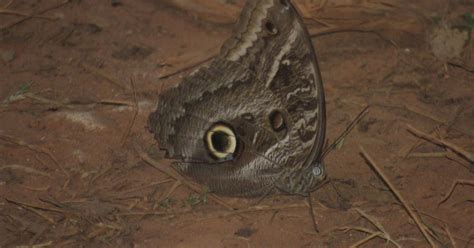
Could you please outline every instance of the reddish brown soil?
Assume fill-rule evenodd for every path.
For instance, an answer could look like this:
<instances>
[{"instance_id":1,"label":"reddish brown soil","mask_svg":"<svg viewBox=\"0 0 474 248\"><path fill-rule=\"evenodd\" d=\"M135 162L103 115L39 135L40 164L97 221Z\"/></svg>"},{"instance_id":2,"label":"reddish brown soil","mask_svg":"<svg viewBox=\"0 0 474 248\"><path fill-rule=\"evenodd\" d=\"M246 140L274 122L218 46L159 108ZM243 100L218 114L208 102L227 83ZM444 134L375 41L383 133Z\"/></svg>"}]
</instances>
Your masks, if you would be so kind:
<instances>
[{"instance_id":1,"label":"reddish brown soil","mask_svg":"<svg viewBox=\"0 0 474 248\"><path fill-rule=\"evenodd\" d=\"M146 129L146 121L161 92L180 81L180 75L159 80L163 75L209 57L230 33L232 27L224 22L211 21L157 0L123 0L121 5L113 7L109 1L74 1L41 14L54 20L32 18L7 28L22 17L0 12L0 237L0 247L14 247L20 245L39 245L59 247L346 247L370 235L359 231L341 231L344 227L378 229L357 211L368 214L381 225L390 237L404 247L429 247L428 243L400 203L361 156L359 146L364 147L407 201L415 207L422 221L441 245L474 248L474 220L474 185L458 185L450 199L438 205L455 180L474 180L473 165L454 153L413 136L407 130L407 124L444 139L470 152L474 152L474 76L472 59L474 43L470 38L461 48L459 58L440 59L432 54L429 43L442 34L431 31L444 24L463 24L461 15L474 12L473 1L452 1L449 11L445 11L448 1L422 0L410 5L420 17L434 20L411 34L385 36L372 32L337 32L315 37L315 44L326 89L328 116L328 136L333 140L367 104L371 105L370 112L337 150L333 151L326 160L327 169L335 187L328 184L312 194L315 215L321 233L315 233L304 198L292 196L271 196L257 204L274 208L237 214L182 186L171 192L174 181L141 159L136 150L147 152L163 166L169 166L169 161L161 160L156 143ZM60 2L52 0L15 0L8 9L27 13L43 10ZM256 203L257 199L222 199L241 211ZM384 239L376 238L363 245L367 247L382 247L385 243ZM133 119L135 112L135 91L139 108L137 118ZM364 15L373 13L354 7L355 12ZM360 4L368 1L334 1L343 4L353 2ZM0 0L0 7L11 1ZM453 241L446 235L448 229ZM133 126L126 137L131 122Z\"/></svg>"}]
</instances>

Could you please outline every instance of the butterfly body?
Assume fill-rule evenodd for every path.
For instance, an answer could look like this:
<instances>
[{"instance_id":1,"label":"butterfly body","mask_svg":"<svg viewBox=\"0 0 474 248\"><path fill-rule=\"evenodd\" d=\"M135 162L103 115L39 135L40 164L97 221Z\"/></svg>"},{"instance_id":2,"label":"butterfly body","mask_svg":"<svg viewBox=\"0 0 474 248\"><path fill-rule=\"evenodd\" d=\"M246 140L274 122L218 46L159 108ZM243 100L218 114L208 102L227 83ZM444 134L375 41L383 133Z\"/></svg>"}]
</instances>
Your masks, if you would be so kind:
<instances>
[{"instance_id":1,"label":"butterfly body","mask_svg":"<svg viewBox=\"0 0 474 248\"><path fill-rule=\"evenodd\" d=\"M184 174L209 187L212 191L226 195L243 196L262 195L274 188L292 194L306 194L325 178L325 174L320 159L325 133L325 116L324 93L316 59L310 39L294 6L287 0L258 0L247 2L231 38L224 43L220 53L213 62L188 76L175 88L171 89L159 97L157 111L150 115L149 126L162 149L166 150L170 158L175 159L175 167Z\"/></svg>"}]
</instances>

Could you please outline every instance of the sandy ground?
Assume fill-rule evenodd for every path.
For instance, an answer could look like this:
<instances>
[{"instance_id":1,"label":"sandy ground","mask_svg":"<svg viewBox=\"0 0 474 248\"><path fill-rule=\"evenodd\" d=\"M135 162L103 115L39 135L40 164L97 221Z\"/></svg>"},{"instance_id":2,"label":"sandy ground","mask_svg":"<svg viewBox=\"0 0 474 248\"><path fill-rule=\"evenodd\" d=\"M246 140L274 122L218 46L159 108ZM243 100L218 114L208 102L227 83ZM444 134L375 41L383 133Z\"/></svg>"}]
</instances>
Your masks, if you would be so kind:
<instances>
[{"instance_id":1,"label":"sandy ground","mask_svg":"<svg viewBox=\"0 0 474 248\"><path fill-rule=\"evenodd\" d=\"M470 37L474 22L474 3L470 1L438 1L424 0L404 5L402 1L338 1L316 8L313 1L296 1L307 18L308 26L313 35L327 94L328 124L327 132L330 139L336 138L365 106L370 105L370 112L338 148L329 155L326 162L329 176L333 181L312 194L313 208L320 232L314 231L305 198L281 195L268 197L254 207L255 199L221 198L238 212L232 211L214 202L208 194L197 194L143 160L143 154L148 154L160 166L169 168L170 162L164 159L146 126L147 117L154 109L160 93L176 83L189 71L168 75L209 58L229 35L242 1L195 1L183 7L170 0L124 0L114 6L111 1L82 0L65 2L50 0L0 0L0 247L30 246L83 247L347 247L373 235L363 247L380 247L390 240L389 247L396 243L404 247L429 247L429 244L403 206L361 155L359 147L364 147L419 218L432 242L444 247L474 247L474 183L473 164L453 151L416 137L407 130L408 125L453 144L472 154L474 150L474 59L474 42ZM455 181L462 182L444 202L439 204ZM365 25L357 21L370 17L378 18L376 25ZM211 18L209 13L222 13ZM207 8L206 2L217 9Z\"/></svg>"}]
</instances>

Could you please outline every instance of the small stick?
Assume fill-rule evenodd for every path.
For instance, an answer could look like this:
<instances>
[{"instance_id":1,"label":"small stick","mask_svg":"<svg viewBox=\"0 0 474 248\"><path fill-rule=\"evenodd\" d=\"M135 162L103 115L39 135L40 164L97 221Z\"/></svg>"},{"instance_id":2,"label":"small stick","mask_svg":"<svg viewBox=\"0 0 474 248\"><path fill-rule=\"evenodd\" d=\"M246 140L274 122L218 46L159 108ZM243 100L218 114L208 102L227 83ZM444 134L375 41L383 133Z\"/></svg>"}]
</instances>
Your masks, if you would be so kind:
<instances>
[{"instance_id":1,"label":"small stick","mask_svg":"<svg viewBox=\"0 0 474 248\"><path fill-rule=\"evenodd\" d=\"M364 227L352 226L341 226L343 227L338 227L329 231L330 232L324 234L327 234L331 232L337 231L341 231L345 233L349 232L350 231L356 231L368 234L372 234L374 233L373 231L369 229Z\"/></svg>"},{"instance_id":2,"label":"small stick","mask_svg":"<svg viewBox=\"0 0 474 248\"><path fill-rule=\"evenodd\" d=\"M183 183L179 180L177 180L163 196L161 196L159 200L157 201L161 203L163 201L171 196L171 194Z\"/></svg>"},{"instance_id":3,"label":"small stick","mask_svg":"<svg viewBox=\"0 0 474 248\"><path fill-rule=\"evenodd\" d=\"M451 205L453 207L455 207L459 205L460 204L467 202L474 203L474 198L472 199L464 199L456 202Z\"/></svg>"},{"instance_id":4,"label":"small stick","mask_svg":"<svg viewBox=\"0 0 474 248\"><path fill-rule=\"evenodd\" d=\"M161 166L160 164L151 158L145 153L136 148L136 150L141 159L156 169L175 179L176 180L180 181L190 189L200 194L204 193L203 192L203 191L200 187L193 184L187 180L177 173ZM213 200L216 203L224 207L229 210L234 210L234 208L220 199L216 196L211 194L208 194L209 198Z\"/></svg>"},{"instance_id":5,"label":"small stick","mask_svg":"<svg viewBox=\"0 0 474 248\"><path fill-rule=\"evenodd\" d=\"M87 71L93 74L102 78L123 90L127 88L121 83L111 77L107 74L101 71L94 68L88 66L82 63L79 63L79 67L80 66Z\"/></svg>"},{"instance_id":6,"label":"small stick","mask_svg":"<svg viewBox=\"0 0 474 248\"><path fill-rule=\"evenodd\" d=\"M69 109L73 109L73 106L68 105L65 103L53 100L48 99L31 93L26 93L22 95L24 96L37 101L44 104L49 104L58 106L63 107Z\"/></svg>"},{"instance_id":7,"label":"small stick","mask_svg":"<svg viewBox=\"0 0 474 248\"><path fill-rule=\"evenodd\" d=\"M447 159L452 161L460 165L468 170L474 171L474 167L470 165L472 164L468 162L468 161L463 158L459 156L455 153L449 150L449 151L446 156Z\"/></svg>"},{"instance_id":8,"label":"small stick","mask_svg":"<svg viewBox=\"0 0 474 248\"><path fill-rule=\"evenodd\" d=\"M459 184L465 185L469 185L474 186L474 181L470 180L459 180L459 179L455 181L452 184L450 189L443 199L437 204L439 205L443 203L450 198L450 197L453 193L455 189L455 187Z\"/></svg>"},{"instance_id":9,"label":"small stick","mask_svg":"<svg viewBox=\"0 0 474 248\"><path fill-rule=\"evenodd\" d=\"M183 210L170 212L154 211L135 212L129 212L119 213L115 215L117 216L134 216L153 215L163 216L170 215L179 215L192 212L192 209L187 209Z\"/></svg>"},{"instance_id":10,"label":"small stick","mask_svg":"<svg viewBox=\"0 0 474 248\"><path fill-rule=\"evenodd\" d=\"M31 239L30 238L29 245L31 245L31 248L37 248L37 246L33 246L41 236L43 236L48 229L50 229L51 228L47 226L43 226L40 230L41 231L37 232Z\"/></svg>"},{"instance_id":11,"label":"small stick","mask_svg":"<svg viewBox=\"0 0 474 248\"><path fill-rule=\"evenodd\" d=\"M173 181L172 179L167 179L162 181L161 181L147 185L134 188L127 190L123 192L119 192L122 194L127 194L140 190L148 188L162 184L167 183Z\"/></svg>"},{"instance_id":12,"label":"small stick","mask_svg":"<svg viewBox=\"0 0 474 248\"><path fill-rule=\"evenodd\" d=\"M127 101L117 100L111 100L107 99L95 101L81 101L73 100L65 102L58 101L45 98L33 93L25 93L21 95L21 96L32 99L39 102L39 103L46 104L50 104L56 106L63 107L69 109L73 109L80 106L92 107L95 105L105 105L126 106L133 106L133 103Z\"/></svg>"},{"instance_id":13,"label":"small stick","mask_svg":"<svg viewBox=\"0 0 474 248\"><path fill-rule=\"evenodd\" d=\"M139 112L139 107L135 85L133 79L130 78L130 83L132 87L134 99L135 106L135 110L132 118L130 121L125 133L124 134L121 142L121 146L123 147L132 129L136 119Z\"/></svg>"},{"instance_id":14,"label":"small stick","mask_svg":"<svg viewBox=\"0 0 474 248\"><path fill-rule=\"evenodd\" d=\"M0 166L0 170L6 169L19 170L26 172L26 173L40 175L45 177L52 178L51 175L48 174L41 171L37 170L36 169L21 165L13 164L14 165L10 165Z\"/></svg>"},{"instance_id":15,"label":"small stick","mask_svg":"<svg viewBox=\"0 0 474 248\"><path fill-rule=\"evenodd\" d=\"M14 0L10 0L3 8L7 9L13 4Z\"/></svg>"},{"instance_id":16,"label":"small stick","mask_svg":"<svg viewBox=\"0 0 474 248\"><path fill-rule=\"evenodd\" d=\"M406 157L413 158L434 158L434 157L438 158L447 156L447 152L430 152L424 153L418 152L416 153L411 153Z\"/></svg>"},{"instance_id":17,"label":"small stick","mask_svg":"<svg viewBox=\"0 0 474 248\"><path fill-rule=\"evenodd\" d=\"M198 66L211 60L214 59L215 56L217 56L217 54L211 53L212 54L203 59L196 62L190 64L174 71L160 76L159 79L165 79L171 77L172 77L186 71Z\"/></svg>"},{"instance_id":18,"label":"small stick","mask_svg":"<svg viewBox=\"0 0 474 248\"><path fill-rule=\"evenodd\" d=\"M429 225L425 224L425 222L419 212L417 208L412 206L414 209L418 217L420 218L421 222L426 229L427 233L431 235L430 236L440 243L443 244L443 243L440 238L438 234L437 230L435 230L431 224Z\"/></svg>"},{"instance_id":19,"label":"small stick","mask_svg":"<svg viewBox=\"0 0 474 248\"><path fill-rule=\"evenodd\" d=\"M389 43L395 47L395 48L399 48L399 45L394 41L390 39L385 38L379 31L379 30L372 28L357 27L351 26L332 26L334 27L321 28L323 29L310 30L309 33L310 38L314 38L320 36L328 35L338 33L352 32L355 33L372 33L376 35L385 41Z\"/></svg>"},{"instance_id":20,"label":"small stick","mask_svg":"<svg viewBox=\"0 0 474 248\"><path fill-rule=\"evenodd\" d=\"M52 224L56 224L56 221L45 214L40 212L41 211L36 210L36 209L25 206L22 206L22 208L26 208L25 209L34 213L44 219Z\"/></svg>"},{"instance_id":21,"label":"small stick","mask_svg":"<svg viewBox=\"0 0 474 248\"><path fill-rule=\"evenodd\" d=\"M322 160L323 159L345 138L362 119L368 112L370 105L367 105L356 117L344 131L338 138L336 138L334 142L324 150L321 156Z\"/></svg>"},{"instance_id":22,"label":"small stick","mask_svg":"<svg viewBox=\"0 0 474 248\"><path fill-rule=\"evenodd\" d=\"M474 68L469 68L468 66L453 62L447 62L448 65L455 67L460 68L466 71L466 72L473 73L474 73Z\"/></svg>"},{"instance_id":23,"label":"small stick","mask_svg":"<svg viewBox=\"0 0 474 248\"><path fill-rule=\"evenodd\" d=\"M424 211L419 211L421 210L416 209L417 213L423 215L430 217L443 223L444 224L448 223L444 220L429 213Z\"/></svg>"},{"instance_id":24,"label":"small stick","mask_svg":"<svg viewBox=\"0 0 474 248\"><path fill-rule=\"evenodd\" d=\"M11 15L21 16L26 17L24 16L28 16L31 14L28 14L21 12L13 10L5 9L1 9L0 7L0 14ZM36 18L50 20L56 20L57 18L47 16L39 15L34 15L30 18Z\"/></svg>"},{"instance_id":25,"label":"small stick","mask_svg":"<svg viewBox=\"0 0 474 248\"><path fill-rule=\"evenodd\" d=\"M433 121L439 123L443 125L447 125L447 122L429 114L425 113L420 110L414 108L409 105L404 105L403 107L408 111L420 116L424 117Z\"/></svg>"},{"instance_id":26,"label":"small stick","mask_svg":"<svg viewBox=\"0 0 474 248\"><path fill-rule=\"evenodd\" d=\"M52 246L53 242L54 241L49 241L42 243L33 245L27 246L26 247L37 248L48 247ZM23 247L25 246L16 246L19 247Z\"/></svg>"},{"instance_id":27,"label":"small stick","mask_svg":"<svg viewBox=\"0 0 474 248\"><path fill-rule=\"evenodd\" d=\"M28 207L45 211L53 212L55 213L59 213L63 214L64 212L64 211L57 209L45 207L34 205L35 204L26 203L14 200L6 198L5 199L6 201L14 204L20 206L24 207Z\"/></svg>"},{"instance_id":28,"label":"small stick","mask_svg":"<svg viewBox=\"0 0 474 248\"><path fill-rule=\"evenodd\" d=\"M38 15L41 15L51 10L53 10L61 7L69 3L71 1L69 0L65 0L65 1L47 8L43 10L33 13L18 20L10 24L8 24L2 27L0 27L0 31L8 29L16 25L33 18Z\"/></svg>"},{"instance_id":29,"label":"small stick","mask_svg":"<svg viewBox=\"0 0 474 248\"><path fill-rule=\"evenodd\" d=\"M306 204L289 204L291 205L275 206L254 206L244 209L236 210L229 212L224 213L222 214L218 214L214 216L209 216L210 218L217 217L225 217L242 214L247 213L255 212L270 211L275 211L287 209L300 208L306 208L309 206Z\"/></svg>"},{"instance_id":30,"label":"small stick","mask_svg":"<svg viewBox=\"0 0 474 248\"><path fill-rule=\"evenodd\" d=\"M23 188L27 190L36 191L46 191L51 188L49 187L51 186L48 186L40 188L41 187L36 188L27 186L20 186Z\"/></svg>"},{"instance_id":31,"label":"small stick","mask_svg":"<svg viewBox=\"0 0 474 248\"><path fill-rule=\"evenodd\" d=\"M387 241L387 243L390 242L394 244L397 248L401 247L397 242L387 237L387 234L380 231L378 231L376 232L364 227L350 226L343 226L345 227L341 227L334 229L331 231L329 232L340 231L346 233L350 231L356 231L369 234L372 235L375 233L377 234L376 236ZM328 233L324 234L325 235Z\"/></svg>"},{"instance_id":32,"label":"small stick","mask_svg":"<svg viewBox=\"0 0 474 248\"><path fill-rule=\"evenodd\" d=\"M8 199L5 200L7 201L33 213L44 219L52 224L56 224L56 223L53 219L37 210L36 209L36 208L41 209L45 209L41 207L32 207L32 205L28 204L26 204L15 201Z\"/></svg>"},{"instance_id":33,"label":"small stick","mask_svg":"<svg viewBox=\"0 0 474 248\"><path fill-rule=\"evenodd\" d=\"M407 126L409 131L416 136L424 139L438 145L449 149L468 160L470 163L474 163L474 155L455 145L446 141L439 139L433 136L423 132L415 128L408 124Z\"/></svg>"},{"instance_id":34,"label":"small stick","mask_svg":"<svg viewBox=\"0 0 474 248\"><path fill-rule=\"evenodd\" d=\"M350 246L350 248L356 248L365 243L383 234L380 232L375 232L365 238L361 240Z\"/></svg>"},{"instance_id":35,"label":"small stick","mask_svg":"<svg viewBox=\"0 0 474 248\"><path fill-rule=\"evenodd\" d=\"M44 154L48 156L67 177L69 181L70 176L69 175L65 169L58 161L52 153L48 150L44 148L37 146L29 144L21 140L17 139L14 138L14 137L2 134L0 134L0 139L4 140L8 142L16 144L20 146L23 146L35 152Z\"/></svg>"},{"instance_id":36,"label":"small stick","mask_svg":"<svg viewBox=\"0 0 474 248\"><path fill-rule=\"evenodd\" d=\"M443 235L448 237L448 235L445 230L440 229L433 226L434 227L431 227L432 230ZM453 238L467 243L468 241L467 239L460 237L456 235L452 235ZM410 224L412 224L411 222Z\"/></svg>"},{"instance_id":37,"label":"small stick","mask_svg":"<svg viewBox=\"0 0 474 248\"><path fill-rule=\"evenodd\" d=\"M110 105L127 106L133 106L133 103L126 101L117 100L113 100L103 99L105 100L100 100L97 102L92 102L92 104L99 103L97 104Z\"/></svg>"},{"instance_id":38,"label":"small stick","mask_svg":"<svg viewBox=\"0 0 474 248\"><path fill-rule=\"evenodd\" d=\"M448 227L446 226L442 229L444 229L447 235L448 236L453 247L453 248L457 248L456 242L455 241Z\"/></svg>"},{"instance_id":39,"label":"small stick","mask_svg":"<svg viewBox=\"0 0 474 248\"><path fill-rule=\"evenodd\" d=\"M360 209L359 208L355 208L355 211L359 213L360 215L366 219L376 227L378 227L376 228L384 234L384 235L389 237L389 236L383 227L383 225L373 217L366 213Z\"/></svg>"},{"instance_id":40,"label":"small stick","mask_svg":"<svg viewBox=\"0 0 474 248\"><path fill-rule=\"evenodd\" d=\"M407 146L401 149L400 153L403 158L407 158L413 150L423 143L425 141L423 140L419 139L415 141L413 145L409 146L409 147ZM438 130L439 127L437 125L437 127L433 129L430 133L432 133Z\"/></svg>"},{"instance_id":41,"label":"small stick","mask_svg":"<svg viewBox=\"0 0 474 248\"><path fill-rule=\"evenodd\" d=\"M409 206L407 202L399 192L389 180L382 170L378 167L372 158L365 150L362 146L358 146L361 152L364 157L369 163L369 164L377 173L383 180L385 184L389 187L392 192L396 197L402 204L409 215L415 222L417 226L431 246L432 247L437 247L433 240L431 239L429 235L426 231L418 216L417 216Z\"/></svg>"},{"instance_id":42,"label":"small stick","mask_svg":"<svg viewBox=\"0 0 474 248\"><path fill-rule=\"evenodd\" d=\"M380 237L392 243L397 247L401 247L396 241L392 239L391 235L386 231L381 223L376 219L372 216L371 216L360 209L359 208L355 208L356 211L364 218L374 225L381 233Z\"/></svg>"}]
</instances>

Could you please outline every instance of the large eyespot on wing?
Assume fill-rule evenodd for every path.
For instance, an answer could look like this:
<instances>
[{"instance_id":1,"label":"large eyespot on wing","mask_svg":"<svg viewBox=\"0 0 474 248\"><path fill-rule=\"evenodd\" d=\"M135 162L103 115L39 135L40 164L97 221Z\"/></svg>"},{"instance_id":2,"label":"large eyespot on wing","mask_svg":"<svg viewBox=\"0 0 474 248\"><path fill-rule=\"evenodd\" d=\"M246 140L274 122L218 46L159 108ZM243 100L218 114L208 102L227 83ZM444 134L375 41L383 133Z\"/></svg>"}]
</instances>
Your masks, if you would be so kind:
<instances>
[{"instance_id":1,"label":"large eyespot on wing","mask_svg":"<svg viewBox=\"0 0 474 248\"><path fill-rule=\"evenodd\" d=\"M233 160L236 156L238 152L238 138L236 134L232 129L230 125L223 123L216 123L206 132L205 137L205 141L206 147L210 155L215 158L219 160Z\"/></svg>"}]
</instances>

